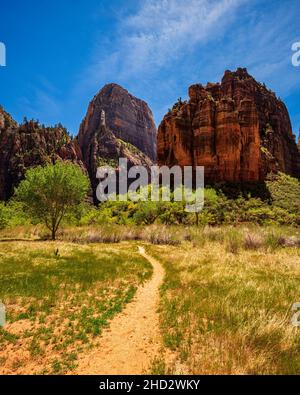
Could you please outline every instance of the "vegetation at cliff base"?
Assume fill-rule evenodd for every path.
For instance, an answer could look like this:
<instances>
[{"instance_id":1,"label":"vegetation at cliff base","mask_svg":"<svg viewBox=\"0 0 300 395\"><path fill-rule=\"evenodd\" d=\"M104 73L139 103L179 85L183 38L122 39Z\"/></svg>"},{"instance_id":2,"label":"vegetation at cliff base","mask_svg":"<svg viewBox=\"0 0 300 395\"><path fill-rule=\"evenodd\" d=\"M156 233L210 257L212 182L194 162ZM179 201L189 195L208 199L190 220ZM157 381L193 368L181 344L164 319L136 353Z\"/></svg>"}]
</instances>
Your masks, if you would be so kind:
<instances>
[{"instance_id":1,"label":"vegetation at cliff base","mask_svg":"<svg viewBox=\"0 0 300 395\"><path fill-rule=\"evenodd\" d=\"M170 192L171 202L131 201L109 201L101 203L98 207L91 205L84 200L89 183L78 166L70 164L65 165L58 162L55 166L49 165L44 168L40 168L29 170L27 177L20 185L16 192L15 197L8 202L0 204L0 228L10 229L16 226L43 223L51 226L45 226L56 234L58 229L57 224L62 228L70 226L84 226L119 225L136 226L156 224L167 225L199 226L238 225L250 223L265 226L274 225L300 226L300 184L298 180L282 173L272 177L263 185L264 192L250 191L241 190L238 186L206 187L204 191L205 200L203 210L198 214L186 212L187 202L174 201L174 194ZM53 169L60 167L66 172L55 181L56 173L49 173L49 169ZM46 176L52 178L52 185L41 175L45 172L50 174ZM40 190L46 191L49 199L45 200ZM53 207L60 209L54 213L61 213L53 216ZM47 189L42 185L47 181ZM151 188L146 188L149 194ZM40 199L44 199L41 205ZM55 200L58 201L52 206ZM37 178L41 179L37 183ZM68 183L64 181L68 179Z\"/></svg>"},{"instance_id":2,"label":"vegetation at cliff base","mask_svg":"<svg viewBox=\"0 0 300 395\"><path fill-rule=\"evenodd\" d=\"M160 202L142 201L135 202L129 201L108 201L103 203L96 209L92 209L83 216L80 222L82 224L97 224L146 225L157 223L167 225L213 225L236 225L248 223L253 223L261 225L291 225L296 226L300 225L300 184L298 180L281 173L273 177L264 185L265 191L265 196L257 197L255 191L246 193L237 187L232 186L229 194L227 189L216 187L206 187L204 191L204 209L197 215L186 211L187 201L174 201L174 193L171 193L171 202Z\"/></svg>"}]
</instances>

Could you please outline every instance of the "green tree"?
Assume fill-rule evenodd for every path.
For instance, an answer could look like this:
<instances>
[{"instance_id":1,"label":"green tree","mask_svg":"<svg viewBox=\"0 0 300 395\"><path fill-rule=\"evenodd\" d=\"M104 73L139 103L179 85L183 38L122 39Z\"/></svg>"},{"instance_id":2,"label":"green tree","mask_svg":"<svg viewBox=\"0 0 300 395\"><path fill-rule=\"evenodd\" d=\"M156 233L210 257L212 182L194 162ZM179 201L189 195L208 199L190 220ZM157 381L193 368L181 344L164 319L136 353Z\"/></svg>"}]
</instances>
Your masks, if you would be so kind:
<instances>
[{"instance_id":1,"label":"green tree","mask_svg":"<svg viewBox=\"0 0 300 395\"><path fill-rule=\"evenodd\" d=\"M16 191L16 198L22 202L27 212L34 218L43 222L51 232L52 241L56 239L56 234L63 218L83 202L89 188L89 181L78 165L58 161L54 164L50 164L43 167L39 166L31 169L26 172L25 178L20 184Z\"/></svg>"},{"instance_id":2,"label":"green tree","mask_svg":"<svg viewBox=\"0 0 300 395\"><path fill-rule=\"evenodd\" d=\"M274 177L271 180L267 181L267 186L272 198L272 203L275 207L279 207L286 210L291 213L298 215L298 218L300 218L300 184L299 180L292 177L283 173L280 173Z\"/></svg>"}]
</instances>

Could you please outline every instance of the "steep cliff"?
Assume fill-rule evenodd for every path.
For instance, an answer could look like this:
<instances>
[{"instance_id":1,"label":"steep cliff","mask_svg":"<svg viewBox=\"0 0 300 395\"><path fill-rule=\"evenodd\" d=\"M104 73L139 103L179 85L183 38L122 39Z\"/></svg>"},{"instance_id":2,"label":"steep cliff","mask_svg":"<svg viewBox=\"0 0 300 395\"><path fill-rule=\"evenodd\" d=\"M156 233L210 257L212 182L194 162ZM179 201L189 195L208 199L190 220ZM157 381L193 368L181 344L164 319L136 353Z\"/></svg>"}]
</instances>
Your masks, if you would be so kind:
<instances>
[{"instance_id":1,"label":"steep cliff","mask_svg":"<svg viewBox=\"0 0 300 395\"><path fill-rule=\"evenodd\" d=\"M89 105L87 114L80 127L79 134L76 139L72 139L61 125L54 127L45 127L33 121L27 122L20 126L0 106L0 200L6 200L12 196L14 189L23 177L28 168L54 161L59 158L77 163L89 174L93 191L94 202L97 202L96 193L98 182L96 177L97 167L108 164L118 169L118 158L127 158L129 168L136 165L142 165L149 169L156 154L156 130L151 111L145 102L129 94L126 90L115 84L111 84L104 87Z\"/></svg>"},{"instance_id":2,"label":"steep cliff","mask_svg":"<svg viewBox=\"0 0 300 395\"><path fill-rule=\"evenodd\" d=\"M58 159L68 160L78 164L85 169L82 159L81 151L77 142L71 138L62 126L50 127L45 127L40 125L36 122L30 121L18 126L16 122L2 109L0 109L0 200L6 200L12 196L14 189L23 177L28 168L49 163Z\"/></svg>"},{"instance_id":3,"label":"steep cliff","mask_svg":"<svg viewBox=\"0 0 300 395\"><path fill-rule=\"evenodd\" d=\"M158 164L171 166L177 164L182 165L205 166L205 178L207 183L222 181L238 182L243 181L261 181L265 179L268 173L281 171L296 177L300 178L300 154L295 141L288 112L283 102L272 92L249 75L246 69L239 68L236 72L226 71L221 83L203 85L199 84L194 85L189 88L189 101L185 102L179 100L164 118L158 130L157 155Z\"/></svg>"},{"instance_id":4,"label":"steep cliff","mask_svg":"<svg viewBox=\"0 0 300 395\"><path fill-rule=\"evenodd\" d=\"M90 177L93 193L94 202L97 203L96 192L97 186L99 182L96 177L98 167L108 165L118 170L118 165L119 158L124 158L128 160L128 168L135 166L143 166L149 169L152 164L152 162L150 158L140 150L127 141L117 138L114 133L110 130L106 124L106 115L104 110L101 110L98 125L93 124L93 128L91 132L89 122L85 122L90 116L86 117L81 126L79 136L79 142L82 150L84 161Z\"/></svg>"},{"instance_id":5,"label":"steep cliff","mask_svg":"<svg viewBox=\"0 0 300 395\"><path fill-rule=\"evenodd\" d=\"M147 155L150 159L154 160L156 156L156 128L153 119L152 113L146 102L131 95L127 90L116 84L109 84L104 86L94 98L89 105L87 113L79 132L79 143L85 152L85 145L97 132L99 128L102 109L105 112L107 128L112 131L116 137L133 145Z\"/></svg>"}]
</instances>

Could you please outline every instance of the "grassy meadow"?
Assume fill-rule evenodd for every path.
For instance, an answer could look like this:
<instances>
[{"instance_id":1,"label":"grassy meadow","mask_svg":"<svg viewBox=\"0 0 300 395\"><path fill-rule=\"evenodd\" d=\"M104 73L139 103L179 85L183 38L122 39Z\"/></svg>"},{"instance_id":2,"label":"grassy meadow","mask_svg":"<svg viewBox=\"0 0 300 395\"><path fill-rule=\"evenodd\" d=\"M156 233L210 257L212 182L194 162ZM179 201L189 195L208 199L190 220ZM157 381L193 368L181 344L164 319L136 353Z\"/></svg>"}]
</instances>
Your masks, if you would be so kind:
<instances>
[{"instance_id":1,"label":"grassy meadow","mask_svg":"<svg viewBox=\"0 0 300 395\"><path fill-rule=\"evenodd\" d=\"M151 276L153 267L138 254L137 246L124 243L116 245L100 244L79 245L65 242L31 241L12 241L0 242L0 298L5 304L7 312L7 324L4 329L0 329L0 373L5 374L15 373L46 374L61 374L72 370L76 365L78 354L96 345L102 330L116 314L120 312L125 304L131 301L138 286Z\"/></svg>"},{"instance_id":2,"label":"grassy meadow","mask_svg":"<svg viewBox=\"0 0 300 395\"><path fill-rule=\"evenodd\" d=\"M300 232L296 230L293 237L291 229L284 245L284 237L274 230L263 230L211 229L196 236L192 241L187 241L178 246L148 246L147 250L164 264L166 271L165 281L161 292L160 319L164 345L173 358L156 360L153 366L153 373L179 373L177 366L181 366L181 372L192 374L300 374L300 329L291 325L292 305L300 300L300 245L294 243Z\"/></svg>"},{"instance_id":3,"label":"grassy meadow","mask_svg":"<svg viewBox=\"0 0 300 395\"><path fill-rule=\"evenodd\" d=\"M166 272L159 305L160 327L163 344L161 358L152 362L151 373L228 374L300 374L300 329L291 324L293 304L300 301L300 228L278 226L245 226L193 227L154 225L148 226L123 226L119 225L99 226L65 227L58 234L59 241L53 242L44 239L44 228L38 225L7 228L0 231L0 298L7 307L7 325L0 333L0 372L5 374L18 373L62 374L74 370L79 355L96 346L102 331L134 296L136 288L151 277L152 267L138 252L138 245L145 246L147 253L161 262Z\"/></svg>"}]
</instances>

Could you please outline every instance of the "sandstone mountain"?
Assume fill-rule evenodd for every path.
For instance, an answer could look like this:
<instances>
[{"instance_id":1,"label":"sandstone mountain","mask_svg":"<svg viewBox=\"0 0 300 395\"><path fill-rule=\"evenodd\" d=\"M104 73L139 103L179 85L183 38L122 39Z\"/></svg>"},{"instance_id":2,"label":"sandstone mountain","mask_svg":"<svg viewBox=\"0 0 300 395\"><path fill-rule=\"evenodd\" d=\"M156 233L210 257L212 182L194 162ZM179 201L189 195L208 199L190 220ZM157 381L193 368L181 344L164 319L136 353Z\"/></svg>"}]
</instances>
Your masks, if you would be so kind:
<instances>
[{"instance_id":1,"label":"sandstone mountain","mask_svg":"<svg viewBox=\"0 0 300 395\"><path fill-rule=\"evenodd\" d=\"M209 83L205 86L198 84L189 87L189 98L187 102L178 101L164 118L158 130L157 159L160 165L180 165L205 166L205 178L207 183L213 183L221 181L238 182L245 181L263 181L269 173L281 171L296 177L300 178L300 155L292 130L289 115L285 105L276 95L249 75L246 69L239 68L236 72L226 71L221 83Z\"/></svg>"},{"instance_id":2,"label":"sandstone mountain","mask_svg":"<svg viewBox=\"0 0 300 395\"><path fill-rule=\"evenodd\" d=\"M118 158L124 158L128 160L128 168L135 166L145 166L148 170L152 164L152 162L150 158L137 148L128 142L117 138L113 132L107 127L106 122L105 111L101 110L100 118L98 124L99 125L93 124L93 130L91 133L89 122L87 122L88 116L85 119L81 126L79 136L79 140L83 155L84 161L90 177L93 193L94 202L97 203L96 193L96 189L99 182L96 177L98 166L110 166L118 170Z\"/></svg>"},{"instance_id":3,"label":"sandstone mountain","mask_svg":"<svg viewBox=\"0 0 300 395\"><path fill-rule=\"evenodd\" d=\"M147 104L143 101L134 97L117 84L108 84L103 87L90 103L85 117L81 124L78 136L78 140L86 167L89 173L94 194L94 200L96 203L96 189L99 181L96 179L97 168L102 165L109 165L118 169L118 158L126 158L128 161L128 168L133 166L142 165L149 169L156 152L156 128L153 120L152 113Z\"/></svg>"},{"instance_id":4,"label":"sandstone mountain","mask_svg":"<svg viewBox=\"0 0 300 395\"><path fill-rule=\"evenodd\" d=\"M284 103L262 84L258 83L247 73L246 69L239 69L235 72L226 71L221 83L203 85L197 84L189 88L189 101L185 102L179 100L164 118L159 128L157 151L158 164L175 165L204 165L206 173L206 182L211 183L222 181L263 181L269 173L281 171L296 177L300 178L300 154L291 127L290 119ZM118 85L111 84L104 87L89 105L86 116L81 124L78 137L73 139L61 125L46 127L34 121L27 121L20 125L0 106L0 200L6 200L12 196L14 189L23 177L27 168L52 162L58 159L68 160L79 164L90 176L94 197L98 181L96 177L97 167L107 164L117 168L119 157L127 158L129 166L140 165L150 167L155 156L156 139L156 131L151 112L146 103L134 97Z\"/></svg>"},{"instance_id":5,"label":"sandstone mountain","mask_svg":"<svg viewBox=\"0 0 300 395\"><path fill-rule=\"evenodd\" d=\"M118 158L127 158L129 168L136 165L142 165L148 168L153 164L151 158L155 158L156 146L156 130L151 111L145 102L130 95L126 90L115 84L105 86L89 105L87 114L81 125L78 137L74 139L69 136L65 128L60 125L53 127L45 127L34 121L27 121L20 126L0 106L0 200L7 200L12 196L14 189L23 177L28 168L52 162L58 159L67 160L77 163L89 174L93 191L94 200L96 203L96 189L99 182L96 177L97 167L103 165L109 165L118 168Z\"/></svg>"},{"instance_id":6,"label":"sandstone mountain","mask_svg":"<svg viewBox=\"0 0 300 395\"><path fill-rule=\"evenodd\" d=\"M127 90L116 84L106 84L94 98L89 105L87 114L81 126L79 134L79 142L84 152L86 142L91 140L96 133L98 132L101 118L101 112L105 111L106 123L107 128L112 131L115 136L120 139L131 144L147 155L150 159L154 160L156 156L156 128L151 111L146 102L131 95Z\"/></svg>"},{"instance_id":7,"label":"sandstone mountain","mask_svg":"<svg viewBox=\"0 0 300 395\"><path fill-rule=\"evenodd\" d=\"M0 200L6 200L12 196L14 189L23 177L28 168L53 162L58 159L67 160L77 163L85 170L83 162L80 148L77 142L70 137L65 129L59 125L55 127L45 127L33 121L26 122L20 126L0 107Z\"/></svg>"}]
</instances>

